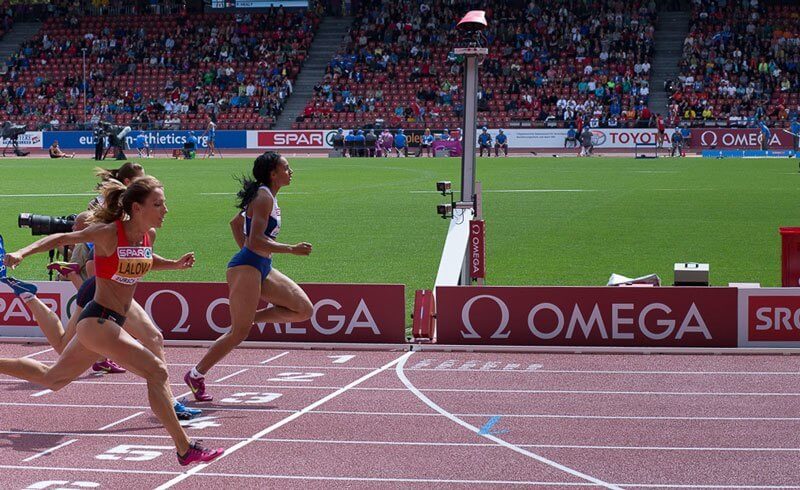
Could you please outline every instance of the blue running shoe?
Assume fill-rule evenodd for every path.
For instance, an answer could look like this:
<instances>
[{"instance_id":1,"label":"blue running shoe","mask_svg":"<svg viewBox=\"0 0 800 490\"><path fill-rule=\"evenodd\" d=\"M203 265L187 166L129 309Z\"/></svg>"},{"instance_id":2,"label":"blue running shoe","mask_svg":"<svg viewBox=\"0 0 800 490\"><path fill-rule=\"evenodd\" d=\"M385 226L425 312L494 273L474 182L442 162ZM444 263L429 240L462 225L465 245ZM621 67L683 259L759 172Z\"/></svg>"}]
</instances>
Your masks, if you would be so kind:
<instances>
[{"instance_id":1,"label":"blue running shoe","mask_svg":"<svg viewBox=\"0 0 800 490\"><path fill-rule=\"evenodd\" d=\"M189 420L202 414L202 410L194 408L184 406L185 399L183 400L176 400L174 407L175 412L179 420Z\"/></svg>"},{"instance_id":2,"label":"blue running shoe","mask_svg":"<svg viewBox=\"0 0 800 490\"><path fill-rule=\"evenodd\" d=\"M28 300L36 294L39 288L34 284L26 282L10 277L0 277L0 281L12 289L15 295L19 297L24 301Z\"/></svg>"},{"instance_id":3,"label":"blue running shoe","mask_svg":"<svg viewBox=\"0 0 800 490\"><path fill-rule=\"evenodd\" d=\"M4 242L1 234L0 237L0 278L5 278L7 274L6 269L4 262L5 253Z\"/></svg>"}]
</instances>

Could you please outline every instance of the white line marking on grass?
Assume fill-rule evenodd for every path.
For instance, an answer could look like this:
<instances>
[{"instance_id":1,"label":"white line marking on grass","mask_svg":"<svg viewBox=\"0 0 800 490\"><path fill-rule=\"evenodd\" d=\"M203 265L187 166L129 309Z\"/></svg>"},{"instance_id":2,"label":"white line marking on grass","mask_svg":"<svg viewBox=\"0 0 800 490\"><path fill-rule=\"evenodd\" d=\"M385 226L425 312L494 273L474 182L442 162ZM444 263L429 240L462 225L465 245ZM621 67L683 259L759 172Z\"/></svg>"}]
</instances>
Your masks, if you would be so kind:
<instances>
[{"instance_id":1,"label":"white line marking on grass","mask_svg":"<svg viewBox=\"0 0 800 490\"><path fill-rule=\"evenodd\" d=\"M30 396L32 397L40 397L53 392L53 391L49 389L46 389L35 393Z\"/></svg>"},{"instance_id":2,"label":"white line marking on grass","mask_svg":"<svg viewBox=\"0 0 800 490\"><path fill-rule=\"evenodd\" d=\"M46 353L54 350L53 348L49 348L34 353L23 356L23 358L28 359L30 359L44 353Z\"/></svg>"},{"instance_id":3,"label":"white line marking on grass","mask_svg":"<svg viewBox=\"0 0 800 490\"><path fill-rule=\"evenodd\" d=\"M310 412L316 408L346 392L352 388L362 383L383 372L397 364L405 361L413 352L409 351L379 368L372 371L343 387L333 392L300 410L255 434L246 440L238 443L225 451L226 452L214 461L220 460L257 440L267 434L289 423L303 415ZM211 463L200 464L176 477L160 486L155 490L163 490L169 488L199 472Z\"/></svg>"},{"instance_id":4,"label":"white line marking on grass","mask_svg":"<svg viewBox=\"0 0 800 490\"><path fill-rule=\"evenodd\" d=\"M63 194L0 194L0 198L7 198L30 197L66 197L89 196L96 196L98 193L77 193L69 194L65 193Z\"/></svg>"},{"instance_id":5,"label":"white line marking on grass","mask_svg":"<svg viewBox=\"0 0 800 490\"><path fill-rule=\"evenodd\" d=\"M490 190L485 189L481 192L488 193L569 193L592 192L601 192L601 190L593 189L488 189ZM429 191L415 190L409 192L413 194L438 194L438 191Z\"/></svg>"},{"instance_id":6,"label":"white line marking on grass","mask_svg":"<svg viewBox=\"0 0 800 490\"><path fill-rule=\"evenodd\" d=\"M200 193L197 195L206 196L226 196L235 197L235 192L207 192L205 193ZM285 192L281 192L282 195L307 195L312 193L308 192L287 191Z\"/></svg>"},{"instance_id":7,"label":"white line marking on grass","mask_svg":"<svg viewBox=\"0 0 800 490\"><path fill-rule=\"evenodd\" d=\"M265 364L289 354L290 352L291 351L287 351L269 358L265 360L260 362L261 365Z\"/></svg>"},{"instance_id":8,"label":"white line marking on grass","mask_svg":"<svg viewBox=\"0 0 800 490\"><path fill-rule=\"evenodd\" d=\"M578 478L582 479L605 488L616 490L623 490L619 486L612 484L591 476L519 447L493 435L488 433L481 433L480 429L462 420L444 409L435 403L412 384L403 371L404 364L413 350L396 364L395 370L396 374L406 388L432 409L457 424L473 432L478 435L509 449Z\"/></svg>"},{"instance_id":9,"label":"white line marking on grass","mask_svg":"<svg viewBox=\"0 0 800 490\"><path fill-rule=\"evenodd\" d=\"M111 423L96 430L102 431L110 428L125 422L141 415L145 413L146 412L141 411L126 417L117 421Z\"/></svg>"},{"instance_id":10,"label":"white line marking on grass","mask_svg":"<svg viewBox=\"0 0 800 490\"><path fill-rule=\"evenodd\" d=\"M632 170L633 173L655 174L674 174L679 173L678 171L660 170Z\"/></svg>"},{"instance_id":11,"label":"white line marking on grass","mask_svg":"<svg viewBox=\"0 0 800 490\"><path fill-rule=\"evenodd\" d=\"M244 372L249 371L247 370L249 369L245 368L223 377L215 381L214 382L214 383L218 383L226 380Z\"/></svg>"},{"instance_id":12,"label":"white line marking on grass","mask_svg":"<svg viewBox=\"0 0 800 490\"><path fill-rule=\"evenodd\" d=\"M55 451L60 448L64 447L78 441L78 439L73 439L68 441L67 441L56 446L52 447L34 455L23 460L23 462L28 462L38 458L49 454Z\"/></svg>"}]
</instances>

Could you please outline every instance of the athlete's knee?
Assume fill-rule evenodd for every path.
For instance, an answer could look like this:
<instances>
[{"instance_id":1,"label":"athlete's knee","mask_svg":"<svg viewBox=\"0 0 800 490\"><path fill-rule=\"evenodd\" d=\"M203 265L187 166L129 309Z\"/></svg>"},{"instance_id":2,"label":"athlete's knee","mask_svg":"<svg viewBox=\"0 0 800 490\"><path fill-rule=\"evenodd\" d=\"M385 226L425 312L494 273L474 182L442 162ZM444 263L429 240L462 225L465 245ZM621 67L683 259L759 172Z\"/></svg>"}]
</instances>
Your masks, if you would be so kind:
<instances>
[{"instance_id":1,"label":"athlete's knee","mask_svg":"<svg viewBox=\"0 0 800 490\"><path fill-rule=\"evenodd\" d=\"M295 311L295 318L292 320L296 322L308 320L312 316L313 312L313 305L308 298L303 298L299 303L294 311Z\"/></svg>"},{"instance_id":2,"label":"athlete's knee","mask_svg":"<svg viewBox=\"0 0 800 490\"><path fill-rule=\"evenodd\" d=\"M145 375L148 382L160 384L168 382L168 373L166 365L161 359L157 359L150 365L145 368Z\"/></svg>"},{"instance_id":3,"label":"athlete's knee","mask_svg":"<svg viewBox=\"0 0 800 490\"><path fill-rule=\"evenodd\" d=\"M66 386L71 383L74 379L74 377L66 376L59 372L49 369L44 376L44 385L49 389L53 391L58 391Z\"/></svg>"},{"instance_id":4,"label":"athlete's knee","mask_svg":"<svg viewBox=\"0 0 800 490\"><path fill-rule=\"evenodd\" d=\"M164 344L164 338L162 333L157 330L151 331L153 332L148 332L146 336L138 339L140 343L152 352L157 354L163 350Z\"/></svg>"},{"instance_id":5,"label":"athlete's knee","mask_svg":"<svg viewBox=\"0 0 800 490\"><path fill-rule=\"evenodd\" d=\"M245 327L233 327L229 333L231 340L235 342L237 345L247 339L250 333L251 326Z\"/></svg>"}]
</instances>

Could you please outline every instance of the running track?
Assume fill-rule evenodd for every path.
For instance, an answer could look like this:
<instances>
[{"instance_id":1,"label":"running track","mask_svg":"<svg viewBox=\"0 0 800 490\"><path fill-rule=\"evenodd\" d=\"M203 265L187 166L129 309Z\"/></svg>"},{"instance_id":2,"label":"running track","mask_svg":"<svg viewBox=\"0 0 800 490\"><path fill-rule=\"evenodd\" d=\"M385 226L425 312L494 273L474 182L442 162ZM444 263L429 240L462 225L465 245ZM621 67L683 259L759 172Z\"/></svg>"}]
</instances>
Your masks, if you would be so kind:
<instances>
[{"instance_id":1,"label":"running track","mask_svg":"<svg viewBox=\"0 0 800 490\"><path fill-rule=\"evenodd\" d=\"M152 488L446 488L686 488L800 488L800 358L789 356L538 354L238 349L207 377L215 401L203 404L204 417L186 426L190 436L227 450L225 457L208 465L183 468L176 463L171 443L147 406L144 382L132 375L84 376L58 393L7 377L0 377L0 487L21 489ZM181 376L202 354L203 348L167 348L171 381L176 396L186 392ZM48 363L56 357L42 345L0 344L0 357L29 356Z\"/></svg>"}]
</instances>

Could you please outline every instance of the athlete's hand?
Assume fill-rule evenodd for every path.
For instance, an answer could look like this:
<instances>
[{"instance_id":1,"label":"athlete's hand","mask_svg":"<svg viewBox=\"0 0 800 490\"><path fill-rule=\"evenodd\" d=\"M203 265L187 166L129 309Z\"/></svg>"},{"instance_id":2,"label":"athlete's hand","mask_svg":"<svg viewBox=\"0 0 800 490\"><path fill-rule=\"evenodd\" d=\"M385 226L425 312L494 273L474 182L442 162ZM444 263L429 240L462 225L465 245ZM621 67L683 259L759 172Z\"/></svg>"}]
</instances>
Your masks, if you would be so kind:
<instances>
[{"instance_id":1,"label":"athlete's hand","mask_svg":"<svg viewBox=\"0 0 800 490\"><path fill-rule=\"evenodd\" d=\"M14 252L10 253L7 253L4 258L4 263L7 267L12 269L16 267L23 259L22 255L18 252Z\"/></svg>"},{"instance_id":2,"label":"athlete's hand","mask_svg":"<svg viewBox=\"0 0 800 490\"><path fill-rule=\"evenodd\" d=\"M184 255L177 260L175 264L176 269L181 270L192 268L195 262L195 256L194 252L189 252Z\"/></svg>"},{"instance_id":3,"label":"athlete's hand","mask_svg":"<svg viewBox=\"0 0 800 490\"><path fill-rule=\"evenodd\" d=\"M291 254L298 255L307 256L311 253L312 249L312 244L305 242L300 243L296 244L291 247Z\"/></svg>"}]
</instances>

